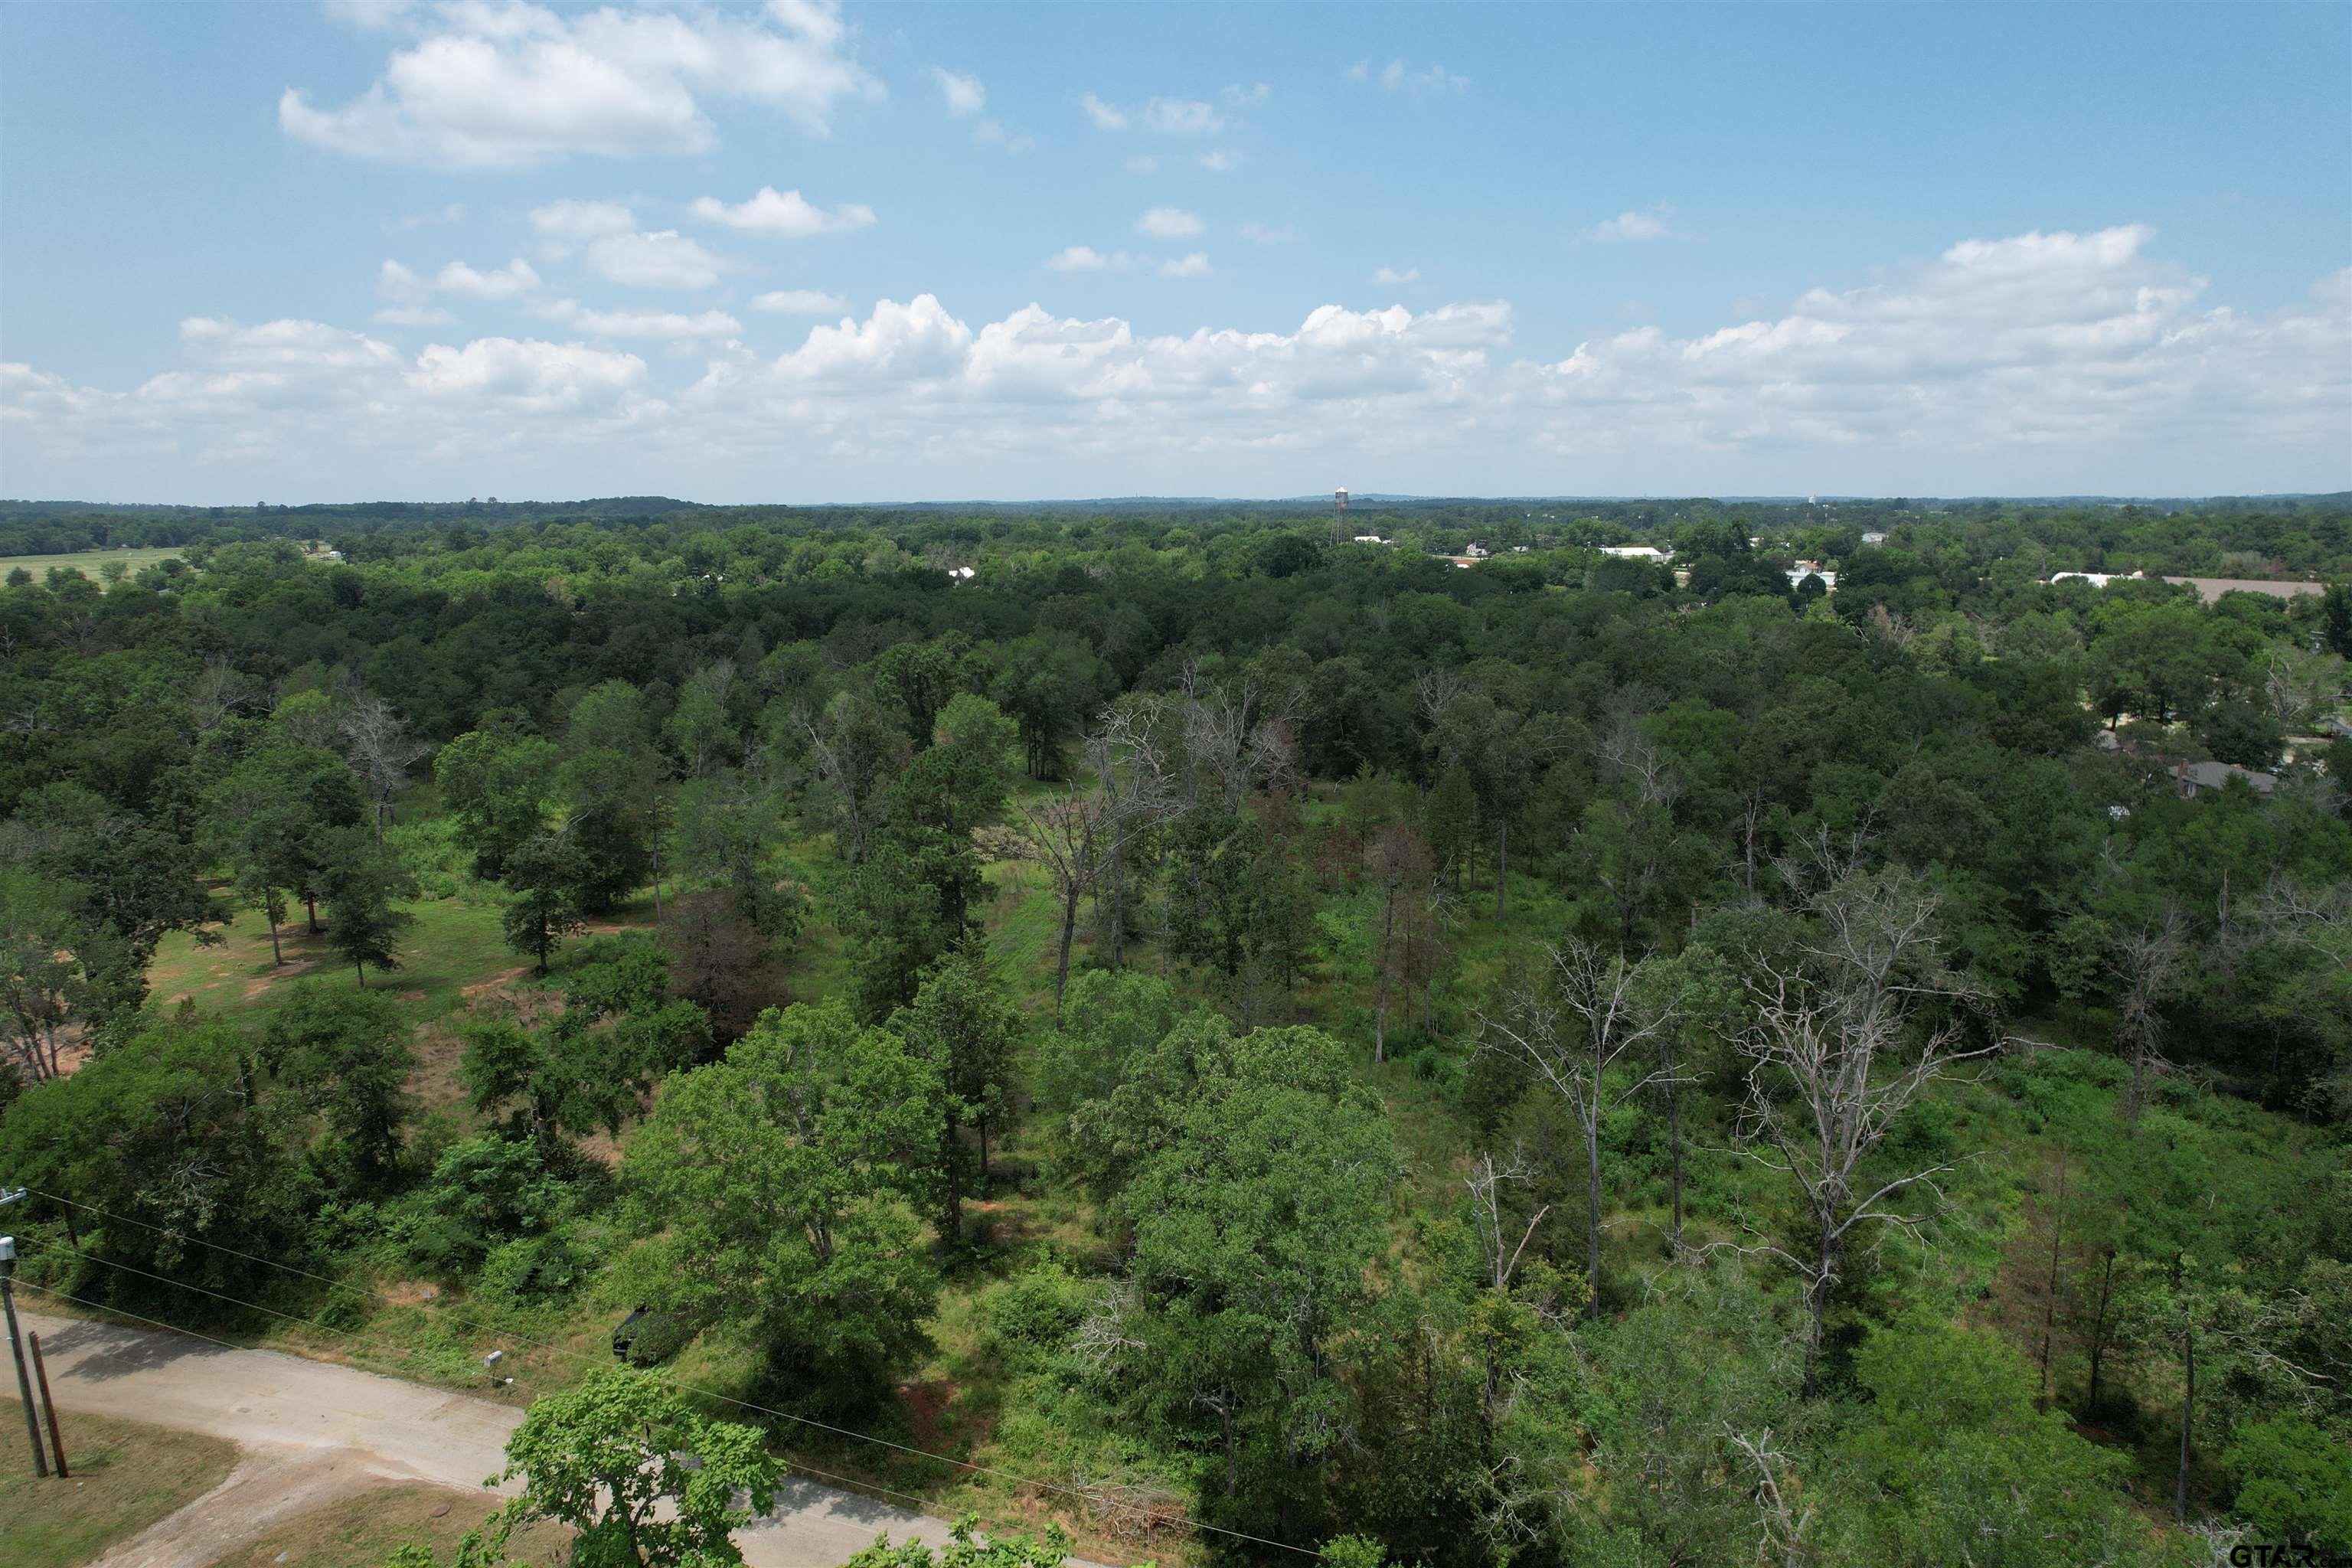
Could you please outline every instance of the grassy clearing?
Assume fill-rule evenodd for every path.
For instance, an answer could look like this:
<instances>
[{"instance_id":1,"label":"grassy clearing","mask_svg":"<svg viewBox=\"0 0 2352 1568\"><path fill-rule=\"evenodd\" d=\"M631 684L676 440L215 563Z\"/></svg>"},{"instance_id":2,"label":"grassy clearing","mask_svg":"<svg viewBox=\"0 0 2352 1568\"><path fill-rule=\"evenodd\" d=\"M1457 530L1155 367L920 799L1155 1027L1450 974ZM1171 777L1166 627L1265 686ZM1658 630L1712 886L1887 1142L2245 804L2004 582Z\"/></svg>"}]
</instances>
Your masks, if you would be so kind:
<instances>
[{"instance_id":1,"label":"grassy clearing","mask_svg":"<svg viewBox=\"0 0 2352 1568\"><path fill-rule=\"evenodd\" d=\"M116 547L59 554L0 556L0 577L19 566L31 572L37 579L44 579L50 568L60 567L76 570L96 581L104 566L110 562L120 562L131 573L183 553L181 547Z\"/></svg>"},{"instance_id":2,"label":"grassy clearing","mask_svg":"<svg viewBox=\"0 0 2352 1568\"><path fill-rule=\"evenodd\" d=\"M157 1522L219 1483L236 1463L236 1446L223 1439L86 1414L63 1415L71 1479L32 1478L25 1449L22 1405L12 1399L0 1402L0 1561L16 1568L79 1568L110 1547Z\"/></svg>"},{"instance_id":3,"label":"grassy clearing","mask_svg":"<svg viewBox=\"0 0 2352 1568\"><path fill-rule=\"evenodd\" d=\"M214 1568L380 1568L395 1547L411 1542L430 1546L438 1561L451 1561L460 1538L481 1524L497 1504L494 1500L421 1484L401 1484L354 1494L314 1508L219 1561ZM518 1564L551 1564L562 1561L562 1547L571 1531L543 1523L515 1533L509 1543L509 1560Z\"/></svg>"}]
</instances>

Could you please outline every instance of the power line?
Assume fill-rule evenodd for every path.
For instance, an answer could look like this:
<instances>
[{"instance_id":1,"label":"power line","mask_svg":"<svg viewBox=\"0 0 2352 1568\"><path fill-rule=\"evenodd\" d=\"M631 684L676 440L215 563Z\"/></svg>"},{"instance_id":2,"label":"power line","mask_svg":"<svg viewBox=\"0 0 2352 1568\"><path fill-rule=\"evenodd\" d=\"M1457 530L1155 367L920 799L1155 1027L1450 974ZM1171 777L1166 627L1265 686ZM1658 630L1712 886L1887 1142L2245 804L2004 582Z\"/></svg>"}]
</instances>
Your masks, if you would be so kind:
<instances>
[{"instance_id":1,"label":"power line","mask_svg":"<svg viewBox=\"0 0 2352 1568\"><path fill-rule=\"evenodd\" d=\"M673 1378L681 1388L731 1405L841 1436L938 1462L971 1474L983 1475L1087 1502L1093 1500L1081 1489L953 1458L764 1405ZM384 1294L198 1237L174 1232L131 1216L121 1215L42 1189L31 1189L46 1198L110 1219L129 1223L172 1239L201 1246L333 1288L351 1290L394 1306L411 1306ZM1310 1557L1320 1556L1317 1551L1188 1518L1183 1527ZM501 1329L496 1335L550 1353L601 1363L600 1359L574 1348L558 1345ZM285 1319L289 1316L252 1303L237 1302ZM182 1281L165 1279L162 1282L199 1289ZM479 1328L482 1322L478 1315L470 1320ZM455 1305L452 1310L463 1314L465 1307ZM89 1260L105 1264L108 1260L93 1258ZM309 1323L309 1320L289 1318L294 1321ZM355 1331L330 1330L349 1334Z\"/></svg>"},{"instance_id":2,"label":"power line","mask_svg":"<svg viewBox=\"0 0 2352 1568\"><path fill-rule=\"evenodd\" d=\"M194 1330L106 1303L97 1302L30 1279L20 1282L47 1295L113 1316L127 1317L164 1331L193 1338L232 1351L250 1351L253 1347L239 1345ZM919 1513L930 1505L926 1499L897 1489L823 1470L795 1458L789 1462L789 1470L829 1481L849 1489L878 1493L914 1503ZM273 1310L183 1282L150 1274L125 1265L53 1244L34 1250L68 1253L101 1266L121 1269L184 1289L192 1289L267 1313ZM273 1312L272 1314L357 1339L359 1331Z\"/></svg>"}]
</instances>

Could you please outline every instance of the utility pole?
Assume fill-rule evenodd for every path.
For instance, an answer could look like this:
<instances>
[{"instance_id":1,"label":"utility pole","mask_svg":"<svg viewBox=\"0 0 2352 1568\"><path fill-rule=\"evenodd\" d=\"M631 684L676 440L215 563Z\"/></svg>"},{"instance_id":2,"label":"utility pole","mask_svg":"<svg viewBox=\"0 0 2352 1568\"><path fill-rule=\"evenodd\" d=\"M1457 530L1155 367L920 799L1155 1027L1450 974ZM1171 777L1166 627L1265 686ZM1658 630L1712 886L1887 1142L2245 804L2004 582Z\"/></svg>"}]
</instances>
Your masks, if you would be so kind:
<instances>
[{"instance_id":1,"label":"utility pole","mask_svg":"<svg viewBox=\"0 0 2352 1568\"><path fill-rule=\"evenodd\" d=\"M5 1310L6 1327L37 1478L47 1478L49 1472L15 1310L12 1287L16 1254L14 1236L0 1236L0 1309ZM12 1194L0 1193L0 1207L24 1200L27 1193L21 1187Z\"/></svg>"}]
</instances>

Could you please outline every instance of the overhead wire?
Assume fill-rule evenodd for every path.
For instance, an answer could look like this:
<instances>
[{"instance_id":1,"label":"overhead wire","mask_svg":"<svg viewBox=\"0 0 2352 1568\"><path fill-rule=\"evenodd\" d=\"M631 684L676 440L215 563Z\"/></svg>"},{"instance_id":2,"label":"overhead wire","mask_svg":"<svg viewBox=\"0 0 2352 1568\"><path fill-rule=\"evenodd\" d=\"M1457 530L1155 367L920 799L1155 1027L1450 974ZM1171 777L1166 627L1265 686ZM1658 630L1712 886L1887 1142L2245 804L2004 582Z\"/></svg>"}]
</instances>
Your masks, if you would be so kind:
<instances>
[{"instance_id":1,"label":"overhead wire","mask_svg":"<svg viewBox=\"0 0 2352 1568\"><path fill-rule=\"evenodd\" d=\"M1083 1489L940 1454L891 1439L784 1411L674 1378L677 1386L715 1401L844 1437L940 1463L962 1472L990 1477L1089 1503L1096 1501ZM180 1233L38 1188L31 1189L44 1197L107 1219L131 1224L172 1239L200 1246L339 1289L348 1290L394 1306L414 1306L380 1292L199 1237ZM1309 1557L1320 1556L1316 1550L1189 1518L1179 1521L1183 1528ZM551 1343L501 1328L492 1328L493 1335L550 1353L602 1364L600 1359L576 1348ZM238 1302L281 1318L289 1316L253 1303ZM478 1312L471 1316L478 1328L484 1326ZM201 1289L173 1279L163 1282ZM463 1313L466 1308L454 1303L451 1310ZM352 1332L315 1323L332 1331Z\"/></svg>"},{"instance_id":2,"label":"overhead wire","mask_svg":"<svg viewBox=\"0 0 2352 1568\"><path fill-rule=\"evenodd\" d=\"M176 1323L72 1294L47 1284L20 1278L14 1283L110 1316L125 1317L166 1331L189 1337L232 1351L249 1351L253 1349ZM114 1261L52 1244L26 1248L24 1255L63 1251L101 1266L123 1270L180 1288L191 1289L236 1304L356 1339L360 1331L276 1312L268 1308L182 1281L153 1275ZM919 1495L863 1479L828 1472L795 1458L789 1461L789 1471L820 1479L849 1489L877 1493L911 1502L919 1512L932 1504Z\"/></svg>"}]
</instances>

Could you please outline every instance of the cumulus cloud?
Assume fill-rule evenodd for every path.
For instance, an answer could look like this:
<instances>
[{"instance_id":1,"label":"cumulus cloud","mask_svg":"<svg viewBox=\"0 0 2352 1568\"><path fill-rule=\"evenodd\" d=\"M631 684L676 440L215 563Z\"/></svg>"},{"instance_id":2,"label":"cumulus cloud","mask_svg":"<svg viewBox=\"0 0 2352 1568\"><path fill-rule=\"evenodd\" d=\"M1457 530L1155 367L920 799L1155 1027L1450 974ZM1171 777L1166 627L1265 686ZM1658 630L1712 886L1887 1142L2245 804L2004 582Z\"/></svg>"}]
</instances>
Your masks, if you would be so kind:
<instances>
[{"instance_id":1,"label":"cumulus cloud","mask_svg":"<svg viewBox=\"0 0 2352 1568\"><path fill-rule=\"evenodd\" d=\"M816 316L841 314L850 310L849 302L845 296L812 289L786 289L764 292L754 297L751 303L754 309L777 314Z\"/></svg>"},{"instance_id":2,"label":"cumulus cloud","mask_svg":"<svg viewBox=\"0 0 2352 1568\"><path fill-rule=\"evenodd\" d=\"M1270 84L1262 81L1244 86L1238 84L1229 85L1223 89L1220 97L1228 106L1237 109L1245 109L1261 105L1270 99L1273 90Z\"/></svg>"},{"instance_id":3,"label":"cumulus cloud","mask_svg":"<svg viewBox=\"0 0 2352 1568\"><path fill-rule=\"evenodd\" d=\"M793 237L845 232L871 226L877 221L873 208L862 204L845 204L830 211L807 201L797 189L779 194L772 186L764 186L750 199L731 206L712 196L698 197L690 206L696 217L746 232Z\"/></svg>"},{"instance_id":4,"label":"cumulus cloud","mask_svg":"<svg viewBox=\"0 0 2352 1568\"><path fill-rule=\"evenodd\" d=\"M1044 266L1049 269L1066 272L1077 272L1131 269L1146 259L1124 251L1104 253L1084 244L1066 247L1046 259Z\"/></svg>"},{"instance_id":5,"label":"cumulus cloud","mask_svg":"<svg viewBox=\"0 0 2352 1568\"><path fill-rule=\"evenodd\" d=\"M405 378L410 387L432 398L498 403L516 410L537 413L566 412L611 400L644 378L646 365L636 354L595 349L578 344L496 337L474 340L458 348L434 343L425 349Z\"/></svg>"},{"instance_id":6,"label":"cumulus cloud","mask_svg":"<svg viewBox=\"0 0 2352 1568\"><path fill-rule=\"evenodd\" d=\"M1243 237L1254 243L1263 245L1286 244L1294 242L1297 237L1296 229L1289 226L1274 226L1252 219L1240 224L1238 231Z\"/></svg>"},{"instance_id":7,"label":"cumulus cloud","mask_svg":"<svg viewBox=\"0 0 2352 1568\"><path fill-rule=\"evenodd\" d=\"M1213 173L1227 173L1238 168L1245 160L1244 154L1227 149L1216 149L1201 155L1196 161L1202 168Z\"/></svg>"},{"instance_id":8,"label":"cumulus cloud","mask_svg":"<svg viewBox=\"0 0 2352 1568\"><path fill-rule=\"evenodd\" d=\"M522 0L442 0L428 9L382 7L381 24L409 34L366 91L339 107L319 107L302 88L286 88L278 109L286 135L332 153L371 160L464 170L520 169L569 154L626 156L702 153L718 143L705 100L735 100L779 111L812 135L827 134L835 110L845 100L882 97L881 85L846 55L847 33L833 0L772 0L761 13L606 6L582 12L560 11Z\"/></svg>"},{"instance_id":9,"label":"cumulus cloud","mask_svg":"<svg viewBox=\"0 0 2352 1568\"><path fill-rule=\"evenodd\" d=\"M1139 217L1134 226L1139 233L1162 238L1187 237L1202 234L1204 225L1196 214L1179 208L1162 206L1150 208Z\"/></svg>"},{"instance_id":10,"label":"cumulus cloud","mask_svg":"<svg viewBox=\"0 0 2352 1568\"><path fill-rule=\"evenodd\" d=\"M423 227L450 225L462 221L468 211L464 204L452 202L436 209L404 215L384 224L386 231L394 233L408 232Z\"/></svg>"},{"instance_id":11,"label":"cumulus cloud","mask_svg":"<svg viewBox=\"0 0 2352 1568\"><path fill-rule=\"evenodd\" d=\"M730 463L755 489L783 451L858 494L967 493L982 474L1003 494L1114 482L1118 475L1210 475L1218 488L1279 491L1302 451L1457 488L1764 489L1832 473L1842 488L1962 494L1995 488L2168 493L2341 486L2352 393L2352 270L2321 279L2305 301L2259 315L2207 300L2204 280L2157 256L2150 230L2130 226L1962 240L1937 256L1683 334L1643 325L1570 344L1523 342L1508 303L1468 300L1426 310L1327 304L1286 329L1250 323L1150 335L1118 318L1066 318L1036 305L970 325L929 293L811 328L800 344L764 361L733 348L666 389L635 356L592 345L489 337L406 355L379 339L318 322L189 319L178 364L122 393L78 384L47 366L0 368L12 470L55 494L99 489L126 465L245 462L254 473L285 453L414 461L520 442L530 450L630 454L629 477L650 487L677 462Z\"/></svg>"},{"instance_id":12,"label":"cumulus cloud","mask_svg":"<svg viewBox=\"0 0 2352 1568\"><path fill-rule=\"evenodd\" d=\"M933 65L926 72L940 91L944 106L950 116L963 118L979 115L986 105L985 87L976 76L956 72Z\"/></svg>"},{"instance_id":13,"label":"cumulus cloud","mask_svg":"<svg viewBox=\"0 0 2352 1568\"><path fill-rule=\"evenodd\" d=\"M584 256L585 266L601 278L627 287L690 289L710 287L718 282L727 263L694 241L672 230L611 234L590 244Z\"/></svg>"},{"instance_id":14,"label":"cumulus cloud","mask_svg":"<svg viewBox=\"0 0 2352 1568\"><path fill-rule=\"evenodd\" d=\"M610 235L631 233L636 226L635 216L630 207L618 202L562 199L530 210L529 219L542 243L542 251L550 259L562 260L579 246Z\"/></svg>"},{"instance_id":15,"label":"cumulus cloud","mask_svg":"<svg viewBox=\"0 0 2352 1568\"><path fill-rule=\"evenodd\" d=\"M1161 276L1171 278L1197 278L1210 275L1212 268L1206 252L1193 252L1182 257L1164 260L1158 268Z\"/></svg>"},{"instance_id":16,"label":"cumulus cloud","mask_svg":"<svg viewBox=\"0 0 2352 1568\"><path fill-rule=\"evenodd\" d=\"M1600 242L1636 242L1677 237L1668 223L1674 208L1661 202L1646 209L1629 210L1594 225L1586 231L1586 237Z\"/></svg>"},{"instance_id":17,"label":"cumulus cloud","mask_svg":"<svg viewBox=\"0 0 2352 1568\"><path fill-rule=\"evenodd\" d=\"M1080 108L1094 126L1104 132L1123 132L1134 127L1161 135L1199 136L1217 134L1226 130L1230 122L1212 103L1196 100L1155 97L1132 110L1110 103L1090 91L1080 95Z\"/></svg>"},{"instance_id":18,"label":"cumulus cloud","mask_svg":"<svg viewBox=\"0 0 2352 1568\"><path fill-rule=\"evenodd\" d=\"M591 337L647 338L677 341L734 337L741 331L740 321L723 310L710 310L693 314L654 310L599 310L583 308L575 300L565 299L541 306L534 312Z\"/></svg>"},{"instance_id":19,"label":"cumulus cloud","mask_svg":"<svg viewBox=\"0 0 2352 1568\"><path fill-rule=\"evenodd\" d=\"M1389 286L1418 282L1421 278L1420 270L1411 268L1401 269L1382 265L1371 274L1371 280L1375 285Z\"/></svg>"},{"instance_id":20,"label":"cumulus cloud","mask_svg":"<svg viewBox=\"0 0 2352 1568\"><path fill-rule=\"evenodd\" d=\"M434 306L396 305L381 308L372 314L371 321L375 324L395 327L433 327L447 324L454 320L452 313L445 309Z\"/></svg>"},{"instance_id":21,"label":"cumulus cloud","mask_svg":"<svg viewBox=\"0 0 2352 1568\"><path fill-rule=\"evenodd\" d=\"M1459 93L1470 86L1470 79L1435 64L1415 70L1400 58L1376 68L1369 59L1359 59L1347 73L1349 79L1359 82L1376 82L1382 89L1393 92L1402 90L1417 95L1437 95Z\"/></svg>"},{"instance_id":22,"label":"cumulus cloud","mask_svg":"<svg viewBox=\"0 0 2352 1568\"><path fill-rule=\"evenodd\" d=\"M541 278L526 260L517 258L502 268L484 271L477 269L461 260L453 260L443 267L433 280L434 290L483 300L499 300L513 298L539 287Z\"/></svg>"}]
</instances>

